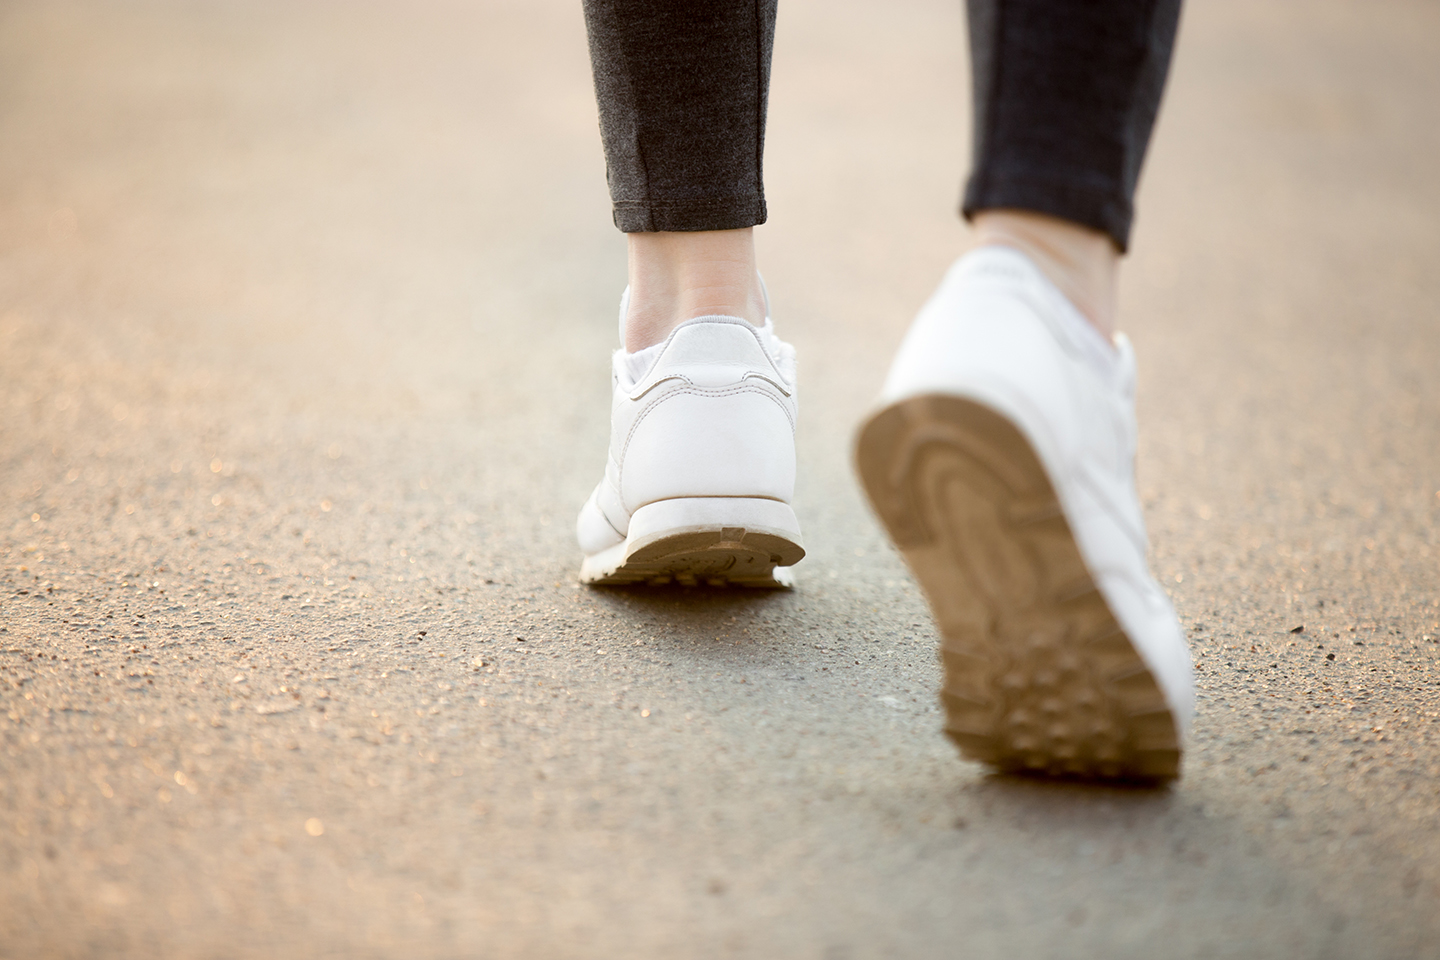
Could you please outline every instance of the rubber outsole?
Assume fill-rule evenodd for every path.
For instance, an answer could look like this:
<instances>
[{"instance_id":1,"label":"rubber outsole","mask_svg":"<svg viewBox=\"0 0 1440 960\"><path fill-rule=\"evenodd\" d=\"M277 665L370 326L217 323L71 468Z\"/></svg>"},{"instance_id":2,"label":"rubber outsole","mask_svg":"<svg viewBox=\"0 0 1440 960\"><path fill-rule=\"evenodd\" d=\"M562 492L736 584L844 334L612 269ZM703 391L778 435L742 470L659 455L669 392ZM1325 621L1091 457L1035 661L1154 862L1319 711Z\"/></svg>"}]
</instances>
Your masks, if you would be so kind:
<instances>
[{"instance_id":1,"label":"rubber outsole","mask_svg":"<svg viewBox=\"0 0 1440 960\"><path fill-rule=\"evenodd\" d=\"M789 588L795 585L790 567L805 556L791 507L779 502L738 498L697 498L662 502L641 508L631 519L631 534L624 543L584 559L580 581L595 585L628 585L632 584L768 588Z\"/></svg>"},{"instance_id":2,"label":"rubber outsole","mask_svg":"<svg viewBox=\"0 0 1440 960\"><path fill-rule=\"evenodd\" d=\"M966 756L1008 772L1091 779L1157 781L1179 776L1181 756L1178 728L1159 685L1094 584L1046 472L1030 443L1010 420L980 403L947 395L924 395L901 401L876 413L861 428L856 447L857 467L868 498L924 590L943 640L945 732Z\"/></svg>"}]
</instances>

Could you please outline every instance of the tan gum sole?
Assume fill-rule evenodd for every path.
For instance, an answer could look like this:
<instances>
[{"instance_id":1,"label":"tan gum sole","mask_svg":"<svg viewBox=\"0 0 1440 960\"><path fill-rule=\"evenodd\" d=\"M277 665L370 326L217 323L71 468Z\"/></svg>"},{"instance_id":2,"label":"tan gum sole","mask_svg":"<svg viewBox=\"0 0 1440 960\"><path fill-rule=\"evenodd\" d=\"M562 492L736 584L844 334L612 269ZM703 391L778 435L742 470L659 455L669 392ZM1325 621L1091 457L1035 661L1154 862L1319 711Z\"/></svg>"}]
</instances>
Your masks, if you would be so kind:
<instances>
[{"instance_id":1,"label":"tan gum sole","mask_svg":"<svg viewBox=\"0 0 1440 960\"><path fill-rule=\"evenodd\" d=\"M640 545L631 544L629 553L610 570L603 563L582 568L581 582L597 585L627 585L631 584L771 588L790 588L794 582L789 566L804 556L803 550L787 538L737 527L677 532Z\"/></svg>"},{"instance_id":2,"label":"tan gum sole","mask_svg":"<svg viewBox=\"0 0 1440 960\"><path fill-rule=\"evenodd\" d=\"M583 560L581 582L598 585L665 584L783 588L794 586L790 567L805 556L797 520L790 504L763 498L706 497L665 499L642 506L631 516L626 541Z\"/></svg>"},{"instance_id":3,"label":"tan gum sole","mask_svg":"<svg viewBox=\"0 0 1440 960\"><path fill-rule=\"evenodd\" d=\"M1159 686L1094 585L1046 473L1030 444L1011 422L982 404L942 394L910 398L879 411L861 427L856 452L859 475L872 504L924 590L942 638L946 732L966 756L1006 771L1079 778L1158 780L1180 775L1180 751L1176 725Z\"/></svg>"}]
</instances>

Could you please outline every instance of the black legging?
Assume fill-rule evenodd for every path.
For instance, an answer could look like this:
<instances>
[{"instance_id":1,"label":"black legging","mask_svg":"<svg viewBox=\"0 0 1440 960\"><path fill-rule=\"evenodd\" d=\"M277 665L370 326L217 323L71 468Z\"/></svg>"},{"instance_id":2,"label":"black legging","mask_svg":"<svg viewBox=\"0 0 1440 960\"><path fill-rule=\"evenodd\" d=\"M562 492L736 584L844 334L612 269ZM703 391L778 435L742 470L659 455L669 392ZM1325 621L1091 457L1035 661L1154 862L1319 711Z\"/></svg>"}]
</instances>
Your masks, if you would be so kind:
<instances>
[{"instance_id":1,"label":"black legging","mask_svg":"<svg viewBox=\"0 0 1440 960\"><path fill-rule=\"evenodd\" d=\"M1122 250L1128 245L1136 183L1160 101L1179 16L1179 0L967 0L975 101L972 169L961 209L966 217L985 209L1010 208L1046 213L1108 233ZM766 221L762 174L763 140L777 0L584 0L615 224L625 232L721 230L752 226Z\"/></svg>"}]
</instances>

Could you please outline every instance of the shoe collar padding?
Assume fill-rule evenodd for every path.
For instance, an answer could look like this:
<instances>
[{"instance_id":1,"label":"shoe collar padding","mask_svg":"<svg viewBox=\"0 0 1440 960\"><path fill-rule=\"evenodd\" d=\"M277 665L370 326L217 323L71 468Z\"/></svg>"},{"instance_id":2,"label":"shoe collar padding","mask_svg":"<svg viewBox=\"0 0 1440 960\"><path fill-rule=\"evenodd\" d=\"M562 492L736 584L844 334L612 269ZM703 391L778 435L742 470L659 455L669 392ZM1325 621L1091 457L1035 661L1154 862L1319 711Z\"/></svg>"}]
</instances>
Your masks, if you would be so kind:
<instances>
[{"instance_id":1,"label":"shoe collar padding","mask_svg":"<svg viewBox=\"0 0 1440 960\"><path fill-rule=\"evenodd\" d=\"M787 396L793 394L795 383L795 353L793 347L776 337L770 319L760 328L741 318L722 316L705 316L689 320L676 327L665 341L632 354L616 351L615 373L619 386L635 400L663 381L681 379L697 387L712 388L730 385L752 377L768 381Z\"/></svg>"}]
</instances>

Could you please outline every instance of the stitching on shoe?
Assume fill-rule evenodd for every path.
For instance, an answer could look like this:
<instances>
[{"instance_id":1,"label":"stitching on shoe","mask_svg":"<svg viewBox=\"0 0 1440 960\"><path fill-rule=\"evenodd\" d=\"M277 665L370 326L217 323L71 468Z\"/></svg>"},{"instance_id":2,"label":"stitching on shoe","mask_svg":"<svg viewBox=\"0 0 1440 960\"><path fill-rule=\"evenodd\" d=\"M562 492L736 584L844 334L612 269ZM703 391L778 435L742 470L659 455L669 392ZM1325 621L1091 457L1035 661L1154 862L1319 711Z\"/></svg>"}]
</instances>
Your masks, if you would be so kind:
<instances>
[{"instance_id":1,"label":"stitching on shoe","mask_svg":"<svg viewBox=\"0 0 1440 960\"><path fill-rule=\"evenodd\" d=\"M771 370L775 373L780 385L778 388L788 396L793 395L796 389L798 377L788 376L782 369L778 358L767 347L761 332L765 329L741 318L717 315L692 318L679 324L663 342L664 348L658 353L645 373L635 379L627 391L630 400L636 400L648 393L671 376L683 376L683 374L674 374L658 379L637 394L641 384L654 372L657 365L661 362L678 333L687 326L711 324L718 325L730 325L743 327L755 341ZM617 354L624 354L623 348Z\"/></svg>"},{"instance_id":2,"label":"stitching on shoe","mask_svg":"<svg viewBox=\"0 0 1440 960\"><path fill-rule=\"evenodd\" d=\"M624 456L638 426L649 416L651 412L666 401L680 395L688 395L711 398L720 398L748 393L755 393L774 403L785 415L793 432L796 428L795 419L786 405L769 391L758 385L742 384L721 388L708 388L698 387L686 380L686 385L667 392L649 402L636 418L627 434L621 457L622 465Z\"/></svg>"},{"instance_id":3,"label":"stitching on shoe","mask_svg":"<svg viewBox=\"0 0 1440 960\"><path fill-rule=\"evenodd\" d=\"M762 387L745 385L711 390L691 386L681 387L668 392L649 403L636 418L627 434L620 458L623 486L623 462L629 446L637 429L650 414L654 410L668 399L684 394L702 397L710 397L719 398L747 393L755 393L774 403L785 415L793 432L796 426L793 416L783 403Z\"/></svg>"},{"instance_id":4,"label":"stitching on shoe","mask_svg":"<svg viewBox=\"0 0 1440 960\"><path fill-rule=\"evenodd\" d=\"M617 483L618 498L623 508L630 514L634 512L626 502L623 494L625 462L628 449L638 428L652 412L669 399L682 395L690 395L705 398L720 398L748 393L756 394L773 403L782 411L793 432L796 428L795 419L786 405L769 391L757 385L742 384L731 387L711 389L699 388L689 385L669 391L647 404L630 426L621 451Z\"/></svg>"}]
</instances>

